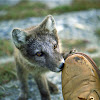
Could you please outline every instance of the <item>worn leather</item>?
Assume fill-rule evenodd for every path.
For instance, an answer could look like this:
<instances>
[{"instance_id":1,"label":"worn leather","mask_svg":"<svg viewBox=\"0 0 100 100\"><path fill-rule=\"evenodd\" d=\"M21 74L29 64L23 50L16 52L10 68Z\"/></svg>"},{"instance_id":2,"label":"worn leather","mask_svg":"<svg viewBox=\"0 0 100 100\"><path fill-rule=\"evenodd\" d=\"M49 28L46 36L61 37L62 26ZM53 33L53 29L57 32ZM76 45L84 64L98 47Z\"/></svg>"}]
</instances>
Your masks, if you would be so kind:
<instances>
[{"instance_id":1,"label":"worn leather","mask_svg":"<svg viewBox=\"0 0 100 100\"><path fill-rule=\"evenodd\" d=\"M100 100L100 75L99 77L100 72L93 61L88 57L84 56L84 53L83 55L81 54L74 54L72 55L71 55L66 58L64 67L62 71L62 91L64 100Z\"/></svg>"}]
</instances>

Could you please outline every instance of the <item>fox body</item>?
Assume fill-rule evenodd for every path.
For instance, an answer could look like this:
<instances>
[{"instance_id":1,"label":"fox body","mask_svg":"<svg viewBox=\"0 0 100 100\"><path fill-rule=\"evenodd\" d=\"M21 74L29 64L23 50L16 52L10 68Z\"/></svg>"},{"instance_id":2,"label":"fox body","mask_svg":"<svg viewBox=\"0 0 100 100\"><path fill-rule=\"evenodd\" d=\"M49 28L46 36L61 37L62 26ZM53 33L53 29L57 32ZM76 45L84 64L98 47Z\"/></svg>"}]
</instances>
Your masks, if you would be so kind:
<instances>
[{"instance_id":1,"label":"fox body","mask_svg":"<svg viewBox=\"0 0 100 100\"><path fill-rule=\"evenodd\" d=\"M15 46L15 51L14 56L15 54L15 59L17 71L17 75L20 82L21 89L21 93L18 99L19 100L27 100L29 95L28 94L27 78L29 73L30 73L33 75L34 79L36 82L38 86L41 96L41 100L51 100L50 97L50 92L57 92L58 90L58 88L54 84L47 80L46 75L45 77L45 72L49 71L50 70L55 72L59 72L61 70L59 64L60 66L63 62L64 64L64 60L60 52L59 41L57 33L56 26L54 19L51 15L48 15L40 24L34 27L29 28L25 29L19 29L17 28L12 31L12 39Z\"/></svg>"}]
</instances>

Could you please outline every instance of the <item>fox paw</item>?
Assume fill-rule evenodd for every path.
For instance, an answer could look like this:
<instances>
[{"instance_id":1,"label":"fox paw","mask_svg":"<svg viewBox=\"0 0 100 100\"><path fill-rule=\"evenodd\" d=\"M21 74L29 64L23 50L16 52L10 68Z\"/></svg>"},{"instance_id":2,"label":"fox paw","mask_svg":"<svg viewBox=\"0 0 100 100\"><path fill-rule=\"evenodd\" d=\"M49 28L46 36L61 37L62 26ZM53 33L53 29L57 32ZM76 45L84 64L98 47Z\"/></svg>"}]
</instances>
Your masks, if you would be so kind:
<instances>
[{"instance_id":1,"label":"fox paw","mask_svg":"<svg viewBox=\"0 0 100 100\"><path fill-rule=\"evenodd\" d=\"M57 94L59 91L58 87L54 84L52 82L48 81L49 89L51 94Z\"/></svg>"},{"instance_id":2,"label":"fox paw","mask_svg":"<svg viewBox=\"0 0 100 100\"><path fill-rule=\"evenodd\" d=\"M24 97L20 97L16 100L28 100L28 99Z\"/></svg>"},{"instance_id":3,"label":"fox paw","mask_svg":"<svg viewBox=\"0 0 100 100\"><path fill-rule=\"evenodd\" d=\"M28 97L24 95L20 95L17 100L28 100Z\"/></svg>"}]
</instances>

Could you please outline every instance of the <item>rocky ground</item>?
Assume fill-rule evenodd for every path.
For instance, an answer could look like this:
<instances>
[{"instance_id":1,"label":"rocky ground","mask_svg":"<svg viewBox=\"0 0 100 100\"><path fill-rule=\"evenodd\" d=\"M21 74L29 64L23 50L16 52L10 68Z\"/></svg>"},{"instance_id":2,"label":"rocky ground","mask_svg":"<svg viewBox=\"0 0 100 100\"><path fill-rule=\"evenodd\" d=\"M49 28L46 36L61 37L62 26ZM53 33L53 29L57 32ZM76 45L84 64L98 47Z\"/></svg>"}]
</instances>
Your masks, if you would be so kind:
<instances>
[{"instance_id":1,"label":"rocky ground","mask_svg":"<svg viewBox=\"0 0 100 100\"><path fill-rule=\"evenodd\" d=\"M57 27L58 33L62 38L67 38L67 39L72 38L76 39L78 38L83 39L85 38L90 40L90 39L92 40L94 36L93 33L96 28L100 26L100 10L91 10L87 11L83 11L71 13L68 13L57 16L54 16L54 17L56 20ZM30 17L32 18L27 18L23 20L19 20L15 21L16 20L5 21L1 21L0 24L0 38L10 38L10 34L8 33L11 33L12 29L17 27L21 28L25 28L39 24L43 19L45 17ZM91 36L90 37L90 38L87 37ZM63 31L64 33L61 32ZM66 34L66 37L65 36Z\"/></svg>"},{"instance_id":2,"label":"rocky ground","mask_svg":"<svg viewBox=\"0 0 100 100\"><path fill-rule=\"evenodd\" d=\"M9 83L4 85L1 87L0 88L1 92L5 92L5 96L0 99L1 100L17 100L18 96L20 92L19 83L18 81L13 81L9 82ZM52 94L51 96L52 100L63 100L61 86L61 75L62 74L58 73L49 72L47 75L47 76L49 79L50 80L54 83L57 84L57 85L59 89L59 93L57 94ZM40 100L40 96L39 91L36 84L34 80L29 78L28 85L29 83L29 91L31 95L31 97L27 100Z\"/></svg>"},{"instance_id":3,"label":"rocky ground","mask_svg":"<svg viewBox=\"0 0 100 100\"><path fill-rule=\"evenodd\" d=\"M98 52L91 54L91 58L93 56L100 56L100 43L99 39L95 34L95 29L100 27L100 10L90 10L88 11L77 12L71 13L67 13L62 15L56 16L54 16L55 19L57 24L57 28L60 39L64 40L73 39L79 39L84 40L89 42L89 45L88 43L87 48L96 48ZM2 39L6 38L7 39L11 39L11 35L10 35L13 28L19 27L20 28L25 28L30 27L30 26L39 24L42 21L43 17L39 18L31 17L33 18L28 18L23 20L13 21L15 20L5 21L0 22L0 38ZM20 89L19 90L19 85L18 81L11 81L7 84L3 84L5 85L0 86L0 91L1 93L5 93L4 97L0 98L0 100L16 100L18 96ZM55 95L53 93L51 96L52 100L63 100L61 89L61 73L55 73L51 72L47 74L48 78L57 85L59 89L59 93ZM29 85L30 91L32 97L28 100L40 100L40 97L39 92L35 83L33 79L32 79L28 81ZM2 61L0 59L0 63L4 62L4 61L1 57ZM9 58L11 59L7 61L13 61L13 58Z\"/></svg>"}]
</instances>

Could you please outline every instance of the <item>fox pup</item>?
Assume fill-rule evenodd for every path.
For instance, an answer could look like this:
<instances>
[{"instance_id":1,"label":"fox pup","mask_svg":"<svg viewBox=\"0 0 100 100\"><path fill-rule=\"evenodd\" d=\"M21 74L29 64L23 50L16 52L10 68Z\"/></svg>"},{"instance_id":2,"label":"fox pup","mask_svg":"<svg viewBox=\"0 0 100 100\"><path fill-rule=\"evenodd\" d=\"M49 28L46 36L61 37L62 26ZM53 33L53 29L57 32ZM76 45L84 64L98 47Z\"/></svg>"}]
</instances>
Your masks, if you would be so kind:
<instances>
[{"instance_id":1,"label":"fox pup","mask_svg":"<svg viewBox=\"0 0 100 100\"><path fill-rule=\"evenodd\" d=\"M13 29L12 34L12 40L15 46L14 47L14 54L16 65L17 71L17 75L20 82L21 90L20 96L19 96L18 100L27 100L29 96L28 93L27 78L29 73L31 73L38 86L41 96L41 100L51 100L50 97L50 92L57 92L58 90L58 88L51 82L46 78L45 73L46 72L47 72L50 70L56 72L58 72L62 69L60 68L64 62L64 60L60 52L59 43L56 27L56 25L54 19L51 15L48 15L39 25L29 28L25 29L21 29L17 28L18 29Z\"/></svg>"}]
</instances>

